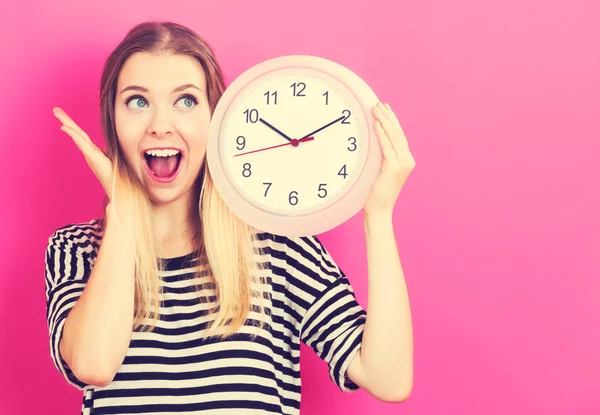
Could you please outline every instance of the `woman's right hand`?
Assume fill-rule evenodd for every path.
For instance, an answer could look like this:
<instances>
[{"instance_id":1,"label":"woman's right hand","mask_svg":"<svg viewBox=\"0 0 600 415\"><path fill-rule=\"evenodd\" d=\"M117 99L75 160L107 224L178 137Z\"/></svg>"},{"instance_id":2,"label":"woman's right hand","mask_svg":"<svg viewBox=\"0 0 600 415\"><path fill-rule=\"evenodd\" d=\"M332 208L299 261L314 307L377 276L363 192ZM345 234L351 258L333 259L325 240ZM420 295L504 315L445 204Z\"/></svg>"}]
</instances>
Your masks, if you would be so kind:
<instances>
[{"instance_id":1,"label":"woman's right hand","mask_svg":"<svg viewBox=\"0 0 600 415\"><path fill-rule=\"evenodd\" d=\"M108 157L94 144L86 133L60 108L53 108L54 115L62 122L61 130L67 133L73 140L84 156L88 164L100 182L109 198L111 198L111 194L113 175L113 168L112 163Z\"/></svg>"}]
</instances>

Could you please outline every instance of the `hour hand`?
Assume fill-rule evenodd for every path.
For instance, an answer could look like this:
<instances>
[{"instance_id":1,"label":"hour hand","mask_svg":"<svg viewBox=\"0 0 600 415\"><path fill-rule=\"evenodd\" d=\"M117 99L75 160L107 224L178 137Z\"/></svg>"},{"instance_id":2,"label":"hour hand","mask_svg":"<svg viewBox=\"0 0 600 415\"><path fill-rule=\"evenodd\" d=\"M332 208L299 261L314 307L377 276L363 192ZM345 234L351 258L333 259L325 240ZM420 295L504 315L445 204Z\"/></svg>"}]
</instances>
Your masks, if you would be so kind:
<instances>
[{"instance_id":1,"label":"hour hand","mask_svg":"<svg viewBox=\"0 0 600 415\"><path fill-rule=\"evenodd\" d=\"M284 133L263 119L259 117L259 121L268 127L273 130L286 139L291 142L293 140L289 137Z\"/></svg>"},{"instance_id":2,"label":"hour hand","mask_svg":"<svg viewBox=\"0 0 600 415\"><path fill-rule=\"evenodd\" d=\"M327 124L315 130L310 133L305 135L303 138L304 138L315 135L315 134L344 119L345 118L347 118L344 116L342 116L335 120L334 120Z\"/></svg>"}]
</instances>

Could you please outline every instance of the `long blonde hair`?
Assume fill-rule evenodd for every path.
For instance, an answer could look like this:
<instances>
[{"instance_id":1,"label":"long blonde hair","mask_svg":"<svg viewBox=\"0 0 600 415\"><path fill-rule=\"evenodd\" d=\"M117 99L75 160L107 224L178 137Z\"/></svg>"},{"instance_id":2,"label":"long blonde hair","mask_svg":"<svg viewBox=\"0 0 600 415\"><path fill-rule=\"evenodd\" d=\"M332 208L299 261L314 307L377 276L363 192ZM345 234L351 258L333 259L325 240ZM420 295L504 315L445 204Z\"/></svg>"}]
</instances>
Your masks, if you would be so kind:
<instances>
[{"instance_id":1,"label":"long blonde hair","mask_svg":"<svg viewBox=\"0 0 600 415\"><path fill-rule=\"evenodd\" d=\"M115 123L114 107L118 77L121 69L128 57L137 52L169 53L190 55L200 62L206 75L209 106L212 114L225 88L222 72L209 45L195 33L186 27L170 22L145 22L134 27L110 55L105 63L101 81L100 102L102 127L106 144L106 152L114 167L117 192L133 210L135 234L133 240L135 256L135 313L133 330L153 331L160 316L160 283L159 272L164 265L159 260L155 237L152 204L139 179L127 163L118 142ZM252 306L264 315L263 299L265 294L258 289L260 282L253 271L263 268L254 259L253 240L257 231L238 218L226 205L215 187L205 158L198 178L194 187L198 208L193 216L194 226L194 242L199 258L206 262L215 287L217 300L210 312L215 316L204 335L224 338L236 332L246 321ZM202 301L208 300L198 291ZM151 324L142 324L148 318ZM108 198L104 199L104 207L108 202Z\"/></svg>"}]
</instances>

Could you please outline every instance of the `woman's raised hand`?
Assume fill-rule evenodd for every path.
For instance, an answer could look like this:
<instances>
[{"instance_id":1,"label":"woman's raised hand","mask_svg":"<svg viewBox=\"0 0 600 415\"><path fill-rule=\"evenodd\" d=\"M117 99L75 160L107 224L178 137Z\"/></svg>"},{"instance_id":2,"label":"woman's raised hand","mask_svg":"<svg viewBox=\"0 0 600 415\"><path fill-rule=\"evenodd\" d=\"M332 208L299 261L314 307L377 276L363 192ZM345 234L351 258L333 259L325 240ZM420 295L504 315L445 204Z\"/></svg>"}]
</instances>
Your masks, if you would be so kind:
<instances>
[{"instance_id":1,"label":"woman's raised hand","mask_svg":"<svg viewBox=\"0 0 600 415\"><path fill-rule=\"evenodd\" d=\"M100 182L109 198L111 197L111 192L113 176L113 168L112 163L108 157L94 144L86 133L60 108L53 108L54 115L62 122L61 130L67 133L73 140L84 156L89 166Z\"/></svg>"}]
</instances>

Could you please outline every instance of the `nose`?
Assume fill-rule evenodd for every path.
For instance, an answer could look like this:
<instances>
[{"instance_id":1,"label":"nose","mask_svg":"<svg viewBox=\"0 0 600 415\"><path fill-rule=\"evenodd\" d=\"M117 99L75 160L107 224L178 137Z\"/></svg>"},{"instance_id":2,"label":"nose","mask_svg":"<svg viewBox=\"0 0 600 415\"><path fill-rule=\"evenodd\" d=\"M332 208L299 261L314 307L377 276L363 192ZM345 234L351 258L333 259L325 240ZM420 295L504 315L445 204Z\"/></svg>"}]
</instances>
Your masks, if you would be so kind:
<instances>
[{"instance_id":1,"label":"nose","mask_svg":"<svg viewBox=\"0 0 600 415\"><path fill-rule=\"evenodd\" d=\"M170 113L168 109L163 109L157 108L154 112L150 123L148 127L148 133L154 137L160 138L164 137L169 136L173 133L173 127L170 118Z\"/></svg>"}]
</instances>

